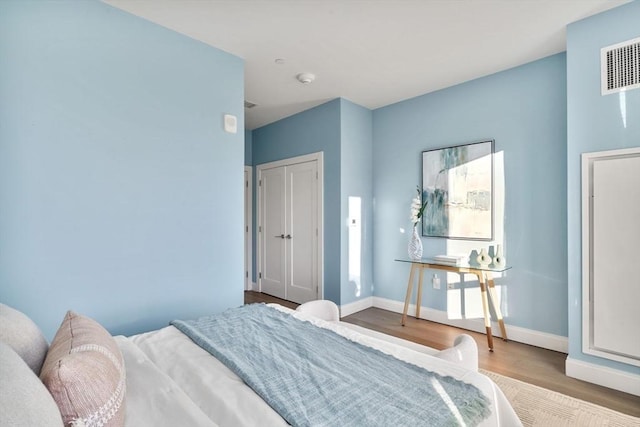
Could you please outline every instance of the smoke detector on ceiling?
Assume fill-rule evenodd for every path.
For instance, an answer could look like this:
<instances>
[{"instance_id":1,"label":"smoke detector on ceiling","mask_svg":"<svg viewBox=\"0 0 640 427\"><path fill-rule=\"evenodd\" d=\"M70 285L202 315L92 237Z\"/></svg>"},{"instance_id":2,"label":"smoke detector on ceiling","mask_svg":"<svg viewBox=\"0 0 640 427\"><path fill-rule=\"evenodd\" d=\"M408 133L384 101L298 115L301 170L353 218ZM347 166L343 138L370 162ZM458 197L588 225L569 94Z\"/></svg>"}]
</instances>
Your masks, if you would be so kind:
<instances>
[{"instance_id":1,"label":"smoke detector on ceiling","mask_svg":"<svg viewBox=\"0 0 640 427\"><path fill-rule=\"evenodd\" d=\"M296 76L296 77L298 81L304 84L308 84L312 83L315 79L316 77L314 74L310 73L301 73Z\"/></svg>"}]
</instances>

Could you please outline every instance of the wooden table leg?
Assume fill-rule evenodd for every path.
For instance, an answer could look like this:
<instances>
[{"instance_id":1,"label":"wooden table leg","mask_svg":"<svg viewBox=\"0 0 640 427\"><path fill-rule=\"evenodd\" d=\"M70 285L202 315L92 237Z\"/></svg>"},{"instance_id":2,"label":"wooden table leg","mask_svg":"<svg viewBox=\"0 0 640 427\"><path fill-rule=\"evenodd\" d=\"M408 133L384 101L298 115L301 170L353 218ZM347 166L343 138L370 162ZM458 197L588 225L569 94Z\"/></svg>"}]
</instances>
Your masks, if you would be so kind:
<instances>
[{"instance_id":1,"label":"wooden table leg","mask_svg":"<svg viewBox=\"0 0 640 427\"><path fill-rule=\"evenodd\" d=\"M502 337L504 341L508 341L506 330L504 323L502 314L500 308L499 302L496 295L494 281L490 273L486 273L487 275L487 285L491 302L493 306L498 319Z\"/></svg>"},{"instance_id":2,"label":"wooden table leg","mask_svg":"<svg viewBox=\"0 0 640 427\"><path fill-rule=\"evenodd\" d=\"M412 263L409 279L407 286L407 290L404 307L402 319L402 326L404 326L406 321L407 313L412 291L414 279L414 273L416 268L420 268L416 264Z\"/></svg>"},{"instance_id":3,"label":"wooden table leg","mask_svg":"<svg viewBox=\"0 0 640 427\"><path fill-rule=\"evenodd\" d=\"M477 274L479 280L481 291L482 300L484 316L486 332L489 349L491 351L493 351L493 340L491 328L491 321L488 306L487 288L485 284L484 274L482 273Z\"/></svg>"},{"instance_id":4,"label":"wooden table leg","mask_svg":"<svg viewBox=\"0 0 640 427\"><path fill-rule=\"evenodd\" d=\"M418 288L417 294L416 311L416 316L415 316L418 320L420 317L420 311L422 298L423 276L423 272L424 270L420 264L419 269L420 269L419 273Z\"/></svg>"}]
</instances>

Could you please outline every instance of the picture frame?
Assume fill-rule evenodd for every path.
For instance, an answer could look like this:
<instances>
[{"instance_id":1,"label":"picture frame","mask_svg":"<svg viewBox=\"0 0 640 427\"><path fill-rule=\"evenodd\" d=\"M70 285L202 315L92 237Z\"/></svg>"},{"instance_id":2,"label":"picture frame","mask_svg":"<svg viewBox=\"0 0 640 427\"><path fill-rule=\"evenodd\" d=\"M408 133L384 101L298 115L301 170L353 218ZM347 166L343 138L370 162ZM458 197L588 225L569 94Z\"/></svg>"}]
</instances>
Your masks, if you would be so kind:
<instances>
[{"instance_id":1,"label":"picture frame","mask_svg":"<svg viewBox=\"0 0 640 427\"><path fill-rule=\"evenodd\" d=\"M422 236L427 237L487 241L493 240L494 234L494 139L489 139L471 143L423 151L422 156L422 200L428 202L422 217Z\"/></svg>"}]
</instances>

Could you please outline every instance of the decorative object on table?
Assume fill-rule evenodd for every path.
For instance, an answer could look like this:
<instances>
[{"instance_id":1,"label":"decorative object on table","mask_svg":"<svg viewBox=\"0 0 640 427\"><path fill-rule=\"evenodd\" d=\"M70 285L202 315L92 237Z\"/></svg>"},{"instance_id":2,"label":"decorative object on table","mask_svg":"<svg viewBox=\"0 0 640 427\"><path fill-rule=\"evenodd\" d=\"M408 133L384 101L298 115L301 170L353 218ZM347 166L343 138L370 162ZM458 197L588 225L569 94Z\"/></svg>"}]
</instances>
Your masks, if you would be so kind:
<instances>
[{"instance_id":1,"label":"decorative object on table","mask_svg":"<svg viewBox=\"0 0 640 427\"><path fill-rule=\"evenodd\" d=\"M419 187L416 187L417 195L412 201L411 208L411 214L410 218L413 225L413 229L408 246L408 254L411 259L417 260L422 258L423 250L421 239L417 229L418 224L423 215L427 202L422 203L420 195L421 195Z\"/></svg>"},{"instance_id":2,"label":"decorative object on table","mask_svg":"<svg viewBox=\"0 0 640 427\"><path fill-rule=\"evenodd\" d=\"M482 267L486 267L492 262L491 258L487 253L485 249L481 249L476 259L477 263Z\"/></svg>"},{"instance_id":3,"label":"decorative object on table","mask_svg":"<svg viewBox=\"0 0 640 427\"><path fill-rule=\"evenodd\" d=\"M417 230L417 226L414 226L409 242L408 247L408 253L410 258L414 260L421 260L423 252L423 248L421 240Z\"/></svg>"},{"instance_id":4,"label":"decorative object on table","mask_svg":"<svg viewBox=\"0 0 640 427\"><path fill-rule=\"evenodd\" d=\"M496 251L494 256L493 259L493 263L494 267L504 267L506 264L506 260L503 254L502 247L499 243L496 247Z\"/></svg>"},{"instance_id":5,"label":"decorative object on table","mask_svg":"<svg viewBox=\"0 0 640 427\"><path fill-rule=\"evenodd\" d=\"M438 263L445 264L456 266L463 264L465 260L466 256L454 255L437 255L432 258Z\"/></svg>"},{"instance_id":6,"label":"decorative object on table","mask_svg":"<svg viewBox=\"0 0 640 427\"><path fill-rule=\"evenodd\" d=\"M422 235L428 237L443 237L453 239L478 240L492 240L494 231L493 218L493 164L494 140L488 140L474 143L426 151L422 153L423 180L422 187L422 198L429 203L424 213L424 220L422 224Z\"/></svg>"},{"instance_id":7,"label":"decorative object on table","mask_svg":"<svg viewBox=\"0 0 640 427\"><path fill-rule=\"evenodd\" d=\"M472 266L476 266L478 265L477 261L477 257L479 254L479 253L476 249L472 249L470 253L466 260L469 265Z\"/></svg>"}]
</instances>

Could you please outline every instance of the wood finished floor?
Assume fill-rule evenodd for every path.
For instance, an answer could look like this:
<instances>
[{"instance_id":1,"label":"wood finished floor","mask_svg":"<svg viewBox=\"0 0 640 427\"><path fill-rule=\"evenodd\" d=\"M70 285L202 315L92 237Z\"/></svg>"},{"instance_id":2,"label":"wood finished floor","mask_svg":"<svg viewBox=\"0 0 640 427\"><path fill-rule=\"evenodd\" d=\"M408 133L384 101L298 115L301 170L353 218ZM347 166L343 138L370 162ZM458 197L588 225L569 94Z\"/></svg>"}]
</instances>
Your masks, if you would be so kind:
<instances>
[{"instance_id":1,"label":"wood finished floor","mask_svg":"<svg viewBox=\"0 0 640 427\"><path fill-rule=\"evenodd\" d=\"M443 349L451 346L454 339L459 333L467 333L477 341L479 352L479 364L481 368L606 407L636 417L640 417L640 397L596 385L565 376L565 367L566 354L511 341L507 342L494 338L494 352L488 352L486 335L424 320L408 317L405 327L401 326L401 314L391 312L377 308L369 308L341 319L344 321L431 347L437 349ZM267 303L274 302L294 309L298 304L257 292L247 291L245 295L245 303L263 302Z\"/></svg>"}]
</instances>

